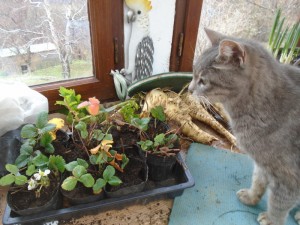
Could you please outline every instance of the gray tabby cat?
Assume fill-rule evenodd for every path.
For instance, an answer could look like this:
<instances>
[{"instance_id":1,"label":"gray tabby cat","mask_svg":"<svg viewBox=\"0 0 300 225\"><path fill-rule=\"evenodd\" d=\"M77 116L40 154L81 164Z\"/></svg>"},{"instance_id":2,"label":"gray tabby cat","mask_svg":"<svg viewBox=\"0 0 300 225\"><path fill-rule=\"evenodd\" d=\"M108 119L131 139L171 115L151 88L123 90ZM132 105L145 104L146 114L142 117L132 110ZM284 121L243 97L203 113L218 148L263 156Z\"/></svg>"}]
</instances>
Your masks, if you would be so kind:
<instances>
[{"instance_id":1,"label":"gray tabby cat","mask_svg":"<svg viewBox=\"0 0 300 225\"><path fill-rule=\"evenodd\" d=\"M255 162L251 188L238 191L237 196L242 203L253 206L259 202L267 187L270 191L268 198L268 211L260 214L257 220L262 225L283 225L290 210L300 202L300 74L300 70L295 67L278 63L261 45L252 41L228 37L211 30L206 29L206 33L213 46L205 51L202 56L197 59L194 68L194 77L188 89L197 97L204 96L212 102L221 102L230 118L230 123L233 132L236 137L239 148L250 156ZM300 225L300 210L294 217Z\"/></svg>"}]
</instances>

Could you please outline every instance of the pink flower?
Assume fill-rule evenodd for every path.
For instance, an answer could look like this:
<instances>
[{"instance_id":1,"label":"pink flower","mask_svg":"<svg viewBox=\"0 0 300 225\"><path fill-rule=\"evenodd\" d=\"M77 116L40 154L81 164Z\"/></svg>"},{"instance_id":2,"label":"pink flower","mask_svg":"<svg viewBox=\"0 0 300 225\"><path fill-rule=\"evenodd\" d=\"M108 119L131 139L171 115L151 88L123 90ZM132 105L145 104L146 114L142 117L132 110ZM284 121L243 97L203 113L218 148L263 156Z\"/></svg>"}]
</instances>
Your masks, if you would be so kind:
<instances>
[{"instance_id":1,"label":"pink flower","mask_svg":"<svg viewBox=\"0 0 300 225\"><path fill-rule=\"evenodd\" d=\"M81 103L76 107L79 109L85 107L87 107L87 112L88 110L89 114L94 116L98 114L99 112L100 106L100 102L97 98L93 97L94 98L89 98L89 101L86 101Z\"/></svg>"}]
</instances>

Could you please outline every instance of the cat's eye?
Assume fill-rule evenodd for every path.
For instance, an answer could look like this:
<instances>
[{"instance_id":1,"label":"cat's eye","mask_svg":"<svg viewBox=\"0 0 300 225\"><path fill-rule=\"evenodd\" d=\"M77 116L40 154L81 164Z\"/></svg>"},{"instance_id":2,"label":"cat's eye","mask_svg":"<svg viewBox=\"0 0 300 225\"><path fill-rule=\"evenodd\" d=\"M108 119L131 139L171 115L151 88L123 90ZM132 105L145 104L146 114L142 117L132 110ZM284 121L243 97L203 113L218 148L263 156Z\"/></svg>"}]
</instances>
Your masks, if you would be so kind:
<instances>
[{"instance_id":1,"label":"cat's eye","mask_svg":"<svg viewBox=\"0 0 300 225\"><path fill-rule=\"evenodd\" d=\"M200 78L198 82L199 85L205 85L205 81L202 79L204 78Z\"/></svg>"}]
</instances>

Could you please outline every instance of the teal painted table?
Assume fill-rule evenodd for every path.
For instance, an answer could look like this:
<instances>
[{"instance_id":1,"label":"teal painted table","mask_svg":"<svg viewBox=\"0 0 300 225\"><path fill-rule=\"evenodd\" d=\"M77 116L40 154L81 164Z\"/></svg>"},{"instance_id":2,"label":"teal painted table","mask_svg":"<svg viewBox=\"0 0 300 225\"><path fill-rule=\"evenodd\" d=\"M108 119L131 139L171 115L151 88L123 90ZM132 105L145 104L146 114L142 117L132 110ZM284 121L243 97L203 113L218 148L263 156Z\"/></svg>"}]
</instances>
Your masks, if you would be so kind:
<instances>
[{"instance_id":1,"label":"teal painted table","mask_svg":"<svg viewBox=\"0 0 300 225\"><path fill-rule=\"evenodd\" d=\"M187 159L187 165L195 180L195 186L185 190L182 196L176 197L174 203L170 217L169 225L257 225L256 219L259 213L266 210L266 194L260 203L255 207L246 206L239 202L236 196L236 192L242 188L247 188L251 185L252 167L252 161L245 154L232 153L228 151L216 149L212 147L200 144L192 144L188 152ZM293 210L287 221L286 225L297 225L293 218L295 210Z\"/></svg>"}]
</instances>

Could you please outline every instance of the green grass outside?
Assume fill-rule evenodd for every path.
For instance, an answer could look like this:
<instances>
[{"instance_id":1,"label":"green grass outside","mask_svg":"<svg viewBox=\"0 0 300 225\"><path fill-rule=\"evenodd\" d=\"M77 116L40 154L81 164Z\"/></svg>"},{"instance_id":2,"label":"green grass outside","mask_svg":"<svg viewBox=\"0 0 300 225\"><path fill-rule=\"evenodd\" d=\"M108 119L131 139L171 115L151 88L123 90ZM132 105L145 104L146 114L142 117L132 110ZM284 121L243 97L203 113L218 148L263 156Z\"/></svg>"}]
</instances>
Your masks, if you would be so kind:
<instances>
[{"instance_id":1,"label":"green grass outside","mask_svg":"<svg viewBox=\"0 0 300 225\"><path fill-rule=\"evenodd\" d=\"M3 81L18 81L23 82L30 86L33 85L43 84L53 82L64 80L61 73L62 69L60 64L55 66L47 68L37 70L27 74L21 74L5 76L0 76L0 82ZM70 66L71 70L71 78L69 79L74 79L78 78L87 77L93 76L92 61L74 60L71 64Z\"/></svg>"}]
</instances>

